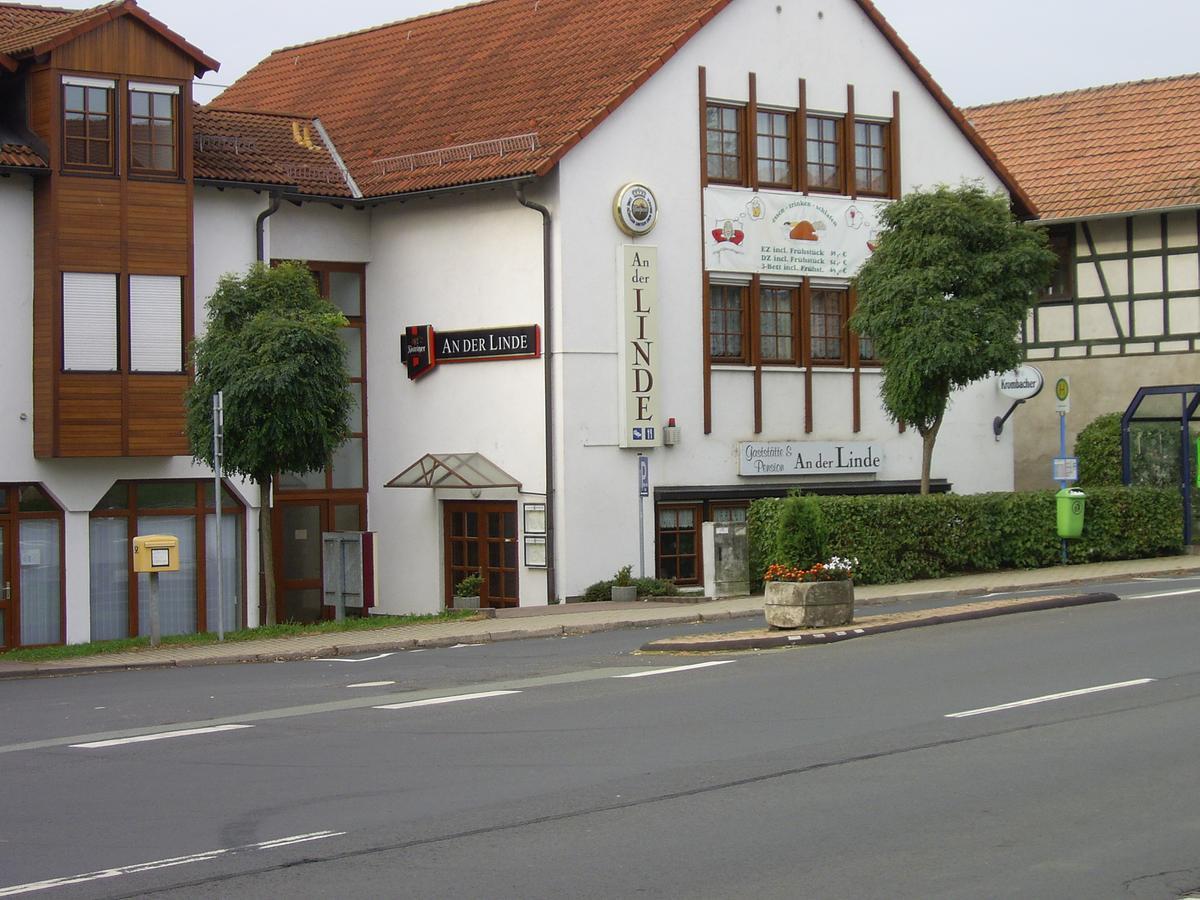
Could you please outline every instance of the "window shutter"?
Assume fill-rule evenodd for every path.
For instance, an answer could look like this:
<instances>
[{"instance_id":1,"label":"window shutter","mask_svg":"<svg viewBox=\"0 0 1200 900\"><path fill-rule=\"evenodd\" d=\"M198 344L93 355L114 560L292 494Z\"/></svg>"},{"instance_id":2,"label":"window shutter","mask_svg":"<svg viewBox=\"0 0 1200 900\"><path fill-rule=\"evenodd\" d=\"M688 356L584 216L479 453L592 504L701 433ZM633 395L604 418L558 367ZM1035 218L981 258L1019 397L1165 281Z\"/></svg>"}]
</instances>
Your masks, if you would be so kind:
<instances>
[{"instance_id":1,"label":"window shutter","mask_svg":"<svg viewBox=\"0 0 1200 900\"><path fill-rule=\"evenodd\" d=\"M179 372L182 368L182 279L176 276L155 276L131 275L129 280L130 296L130 368L132 372Z\"/></svg>"},{"instance_id":2,"label":"window shutter","mask_svg":"<svg viewBox=\"0 0 1200 900\"><path fill-rule=\"evenodd\" d=\"M68 371L117 371L117 276L112 274L64 272L63 277L63 370Z\"/></svg>"}]
</instances>

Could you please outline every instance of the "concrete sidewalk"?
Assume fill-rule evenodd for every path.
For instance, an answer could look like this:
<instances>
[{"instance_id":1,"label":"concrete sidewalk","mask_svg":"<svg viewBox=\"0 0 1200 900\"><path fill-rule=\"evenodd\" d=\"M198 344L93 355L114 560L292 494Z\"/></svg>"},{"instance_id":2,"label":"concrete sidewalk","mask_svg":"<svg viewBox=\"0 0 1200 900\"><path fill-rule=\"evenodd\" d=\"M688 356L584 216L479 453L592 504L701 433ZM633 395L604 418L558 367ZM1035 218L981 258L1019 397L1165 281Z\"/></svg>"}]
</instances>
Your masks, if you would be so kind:
<instances>
[{"instance_id":1,"label":"concrete sidewalk","mask_svg":"<svg viewBox=\"0 0 1200 900\"><path fill-rule=\"evenodd\" d=\"M194 646L166 646L62 660L29 663L0 661L0 678L76 674L123 669L292 660L438 647L540 637L559 637L619 629L719 621L763 615L761 594L695 603L586 603L522 609L512 615L393 627L375 630L276 638ZM1067 586L1150 576L1200 574L1200 555L1184 556L1055 567L1035 570L1013 570L889 585L861 586L854 589L857 608L898 601L935 602L982 594Z\"/></svg>"}]
</instances>

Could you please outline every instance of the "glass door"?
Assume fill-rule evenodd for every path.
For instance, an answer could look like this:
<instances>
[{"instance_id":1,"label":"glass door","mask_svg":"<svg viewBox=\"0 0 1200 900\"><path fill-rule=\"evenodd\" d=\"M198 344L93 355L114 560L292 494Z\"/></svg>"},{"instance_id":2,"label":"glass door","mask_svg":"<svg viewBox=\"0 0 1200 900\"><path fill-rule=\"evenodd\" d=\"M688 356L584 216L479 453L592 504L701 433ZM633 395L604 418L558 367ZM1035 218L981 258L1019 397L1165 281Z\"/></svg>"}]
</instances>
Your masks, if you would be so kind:
<instances>
[{"instance_id":1,"label":"glass door","mask_svg":"<svg viewBox=\"0 0 1200 900\"><path fill-rule=\"evenodd\" d=\"M517 510L515 502L470 502L446 501L444 514L445 557L446 561L445 600L448 609L454 606L453 587L467 575L480 574L483 580L480 592L480 606L495 608L519 606Z\"/></svg>"}]
</instances>

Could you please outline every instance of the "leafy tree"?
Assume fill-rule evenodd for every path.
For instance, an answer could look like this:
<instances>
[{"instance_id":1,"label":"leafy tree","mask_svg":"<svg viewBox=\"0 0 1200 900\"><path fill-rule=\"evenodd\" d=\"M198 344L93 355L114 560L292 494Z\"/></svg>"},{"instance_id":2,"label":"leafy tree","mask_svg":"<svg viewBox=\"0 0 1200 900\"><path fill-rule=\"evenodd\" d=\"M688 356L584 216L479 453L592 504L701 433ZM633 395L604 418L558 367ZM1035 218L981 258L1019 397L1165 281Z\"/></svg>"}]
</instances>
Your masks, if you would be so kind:
<instances>
[{"instance_id":1,"label":"leafy tree","mask_svg":"<svg viewBox=\"0 0 1200 900\"><path fill-rule=\"evenodd\" d=\"M952 392L988 375L1009 370L1022 361L1017 332L1032 303L1035 292L1048 285L1056 259L1042 230L1026 227L1014 218L1003 193L991 194L975 183L952 188L942 185L931 190L914 192L887 206L882 213L882 230L876 250L857 275L858 304L850 326L872 339L882 361L881 399L890 419L914 426L923 439L921 491L928 494L933 448Z\"/></svg>"},{"instance_id":2,"label":"leafy tree","mask_svg":"<svg viewBox=\"0 0 1200 900\"><path fill-rule=\"evenodd\" d=\"M267 624L275 624L275 591L271 518L271 487L274 476L282 472L309 472L325 468L334 452L350 436L347 423L353 400L348 385L344 346L337 330L347 322L336 308L320 296L310 271L300 263L286 263L273 268L257 262L244 276L225 274L208 302L207 332L192 345L196 377L186 396L186 431L194 459L213 466L212 395L223 390L224 420L223 470L251 480L263 490L260 511L260 546L265 575Z\"/></svg>"}]
</instances>

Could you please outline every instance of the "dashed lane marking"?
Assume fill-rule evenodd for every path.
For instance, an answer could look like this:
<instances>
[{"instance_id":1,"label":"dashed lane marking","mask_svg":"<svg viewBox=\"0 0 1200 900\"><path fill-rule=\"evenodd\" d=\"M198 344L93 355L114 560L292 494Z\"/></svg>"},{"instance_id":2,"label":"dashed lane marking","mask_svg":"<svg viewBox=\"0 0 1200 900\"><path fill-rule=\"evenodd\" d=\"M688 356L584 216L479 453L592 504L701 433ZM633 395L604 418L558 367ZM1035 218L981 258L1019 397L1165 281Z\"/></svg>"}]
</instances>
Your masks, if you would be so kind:
<instances>
[{"instance_id":1,"label":"dashed lane marking","mask_svg":"<svg viewBox=\"0 0 1200 900\"><path fill-rule=\"evenodd\" d=\"M88 749L97 749L129 744L153 741L251 728L255 726L247 724L225 724L212 726L153 733L115 739L93 741L68 745L73 748Z\"/></svg>"},{"instance_id":2,"label":"dashed lane marking","mask_svg":"<svg viewBox=\"0 0 1200 900\"><path fill-rule=\"evenodd\" d=\"M998 705L990 707L975 709L944 715L949 718L963 718L1046 702L1089 694L1148 684L1157 680L1152 678L1143 678L1134 680L1057 693Z\"/></svg>"},{"instance_id":3,"label":"dashed lane marking","mask_svg":"<svg viewBox=\"0 0 1200 900\"><path fill-rule=\"evenodd\" d=\"M0 887L0 897L12 896L65 886L136 874L143 872L208 861L247 852L272 849L345 835L347 832L319 831L234 847L217 849L194 854L105 869L87 873L4 887Z\"/></svg>"},{"instance_id":4,"label":"dashed lane marking","mask_svg":"<svg viewBox=\"0 0 1200 900\"><path fill-rule=\"evenodd\" d=\"M720 660L666 668L643 670L614 675L613 678L640 678L680 672L724 665L734 662L736 660Z\"/></svg>"},{"instance_id":5,"label":"dashed lane marking","mask_svg":"<svg viewBox=\"0 0 1200 900\"><path fill-rule=\"evenodd\" d=\"M454 695L390 704L375 706L375 709L396 710L466 701L470 700L483 699L521 693L519 690L498 690L492 691Z\"/></svg>"},{"instance_id":6,"label":"dashed lane marking","mask_svg":"<svg viewBox=\"0 0 1200 900\"><path fill-rule=\"evenodd\" d=\"M368 688L389 686L395 684L395 681L387 680L382 681L374 681L357 683L346 685L347 688Z\"/></svg>"},{"instance_id":7,"label":"dashed lane marking","mask_svg":"<svg viewBox=\"0 0 1200 900\"><path fill-rule=\"evenodd\" d=\"M1151 593L1146 594L1130 595L1124 599L1147 599L1200 593L1200 588L1194 588L1181 590Z\"/></svg>"},{"instance_id":8,"label":"dashed lane marking","mask_svg":"<svg viewBox=\"0 0 1200 900\"><path fill-rule=\"evenodd\" d=\"M385 652L373 656L358 658L315 658L315 661L332 662L355 663L373 661L386 658L396 654L393 652Z\"/></svg>"}]
</instances>

